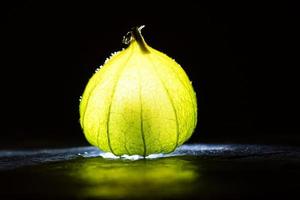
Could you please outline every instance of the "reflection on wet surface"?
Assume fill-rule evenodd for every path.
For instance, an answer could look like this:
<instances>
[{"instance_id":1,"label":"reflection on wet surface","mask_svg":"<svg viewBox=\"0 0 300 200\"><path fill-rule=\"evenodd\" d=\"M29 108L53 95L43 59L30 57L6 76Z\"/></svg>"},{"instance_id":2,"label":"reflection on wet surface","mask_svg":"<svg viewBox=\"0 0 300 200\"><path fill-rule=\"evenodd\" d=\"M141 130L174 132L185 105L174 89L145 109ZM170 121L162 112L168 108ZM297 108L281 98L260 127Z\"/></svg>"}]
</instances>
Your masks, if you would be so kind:
<instances>
[{"instance_id":1,"label":"reflection on wet surface","mask_svg":"<svg viewBox=\"0 0 300 200\"><path fill-rule=\"evenodd\" d=\"M79 197L110 197L119 198L123 197L127 198L136 197L142 197L146 194L153 197L157 196L162 197L166 196L183 195L186 193L192 193L195 188L193 184L198 177L198 169L191 161L174 158L171 158L155 160L145 160L131 161L113 160L109 162L102 159L95 158L93 159L88 159L80 165L70 165L70 170L67 174L74 180L85 183L78 192Z\"/></svg>"},{"instance_id":2,"label":"reflection on wet surface","mask_svg":"<svg viewBox=\"0 0 300 200\"><path fill-rule=\"evenodd\" d=\"M272 197L285 197L296 194L300 185L298 181L300 177L300 148L256 145L237 145L233 144L223 145L210 145L184 145L171 154L164 155L160 154L145 159L135 156L131 157L127 156L116 157L100 151L93 147L83 147L63 149L52 149L19 151L4 150L0 151L0 172L1 182L0 199L15 198L68 198L91 199L158 199L173 198L177 199L198 198L228 198L261 197L265 196Z\"/></svg>"},{"instance_id":3,"label":"reflection on wet surface","mask_svg":"<svg viewBox=\"0 0 300 200\"><path fill-rule=\"evenodd\" d=\"M51 198L80 198L78 199L103 198L124 198L128 199L137 198L172 198L170 197L182 198L193 195L197 189L196 185L199 178L199 166L195 165L191 160L175 157L147 160L139 160L107 159L99 157L85 158L81 157L70 161L47 163L41 165L29 166L15 170L11 170L1 173L2 180L6 180L6 184L2 188L6 188L2 192L5 197L11 196L12 192L17 197L31 196L38 197L45 195Z\"/></svg>"}]
</instances>

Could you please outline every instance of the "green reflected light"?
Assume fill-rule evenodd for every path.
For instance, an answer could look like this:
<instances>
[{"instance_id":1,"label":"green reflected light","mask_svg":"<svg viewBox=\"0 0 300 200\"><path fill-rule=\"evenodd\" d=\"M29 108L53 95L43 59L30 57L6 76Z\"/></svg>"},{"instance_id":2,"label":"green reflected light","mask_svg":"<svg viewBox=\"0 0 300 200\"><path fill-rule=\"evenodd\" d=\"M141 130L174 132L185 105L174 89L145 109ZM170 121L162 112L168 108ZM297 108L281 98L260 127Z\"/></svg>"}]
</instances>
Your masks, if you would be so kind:
<instances>
[{"instance_id":1,"label":"green reflected light","mask_svg":"<svg viewBox=\"0 0 300 200\"><path fill-rule=\"evenodd\" d=\"M198 176L197 171L197 167L193 165L190 161L174 157L155 160L139 160L135 161L113 160L107 163L107 160L100 158L94 158L86 159L86 161L74 166L69 175L77 182L82 184L79 191L75 191L79 197L104 198L127 198L147 196L152 197L165 197L179 195L191 194L194 189L193 184Z\"/></svg>"}]
</instances>

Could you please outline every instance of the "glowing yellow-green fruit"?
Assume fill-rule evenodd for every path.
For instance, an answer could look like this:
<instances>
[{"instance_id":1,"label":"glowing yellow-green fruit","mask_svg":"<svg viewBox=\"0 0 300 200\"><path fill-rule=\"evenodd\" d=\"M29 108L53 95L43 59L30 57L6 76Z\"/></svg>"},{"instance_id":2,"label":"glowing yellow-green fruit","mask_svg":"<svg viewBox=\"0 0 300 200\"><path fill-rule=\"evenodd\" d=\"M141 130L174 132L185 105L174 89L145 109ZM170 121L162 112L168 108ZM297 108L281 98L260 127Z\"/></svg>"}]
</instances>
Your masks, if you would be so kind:
<instances>
[{"instance_id":1,"label":"glowing yellow-green fruit","mask_svg":"<svg viewBox=\"0 0 300 200\"><path fill-rule=\"evenodd\" d=\"M146 44L140 32L140 28L133 28L130 33L131 37L127 40L129 47L115 54L98 70L89 81L82 97L80 105L80 122L87 140L93 145L98 147L105 152L111 152L116 155L142 155L144 156L155 153L168 153L174 151L177 147L185 142L192 134L197 122L197 106L196 95L189 79L183 69L172 59L163 53L152 48Z\"/></svg>"}]
</instances>

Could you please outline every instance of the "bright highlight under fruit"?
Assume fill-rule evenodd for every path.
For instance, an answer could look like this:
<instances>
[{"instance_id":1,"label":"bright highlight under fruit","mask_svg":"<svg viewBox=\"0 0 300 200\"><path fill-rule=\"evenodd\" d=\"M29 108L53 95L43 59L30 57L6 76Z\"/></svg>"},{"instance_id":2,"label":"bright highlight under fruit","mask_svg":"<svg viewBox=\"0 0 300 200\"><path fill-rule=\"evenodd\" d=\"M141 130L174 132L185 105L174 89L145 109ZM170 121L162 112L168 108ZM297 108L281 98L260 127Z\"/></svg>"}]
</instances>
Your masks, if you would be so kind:
<instances>
[{"instance_id":1,"label":"bright highlight under fruit","mask_svg":"<svg viewBox=\"0 0 300 200\"><path fill-rule=\"evenodd\" d=\"M146 44L140 32L142 27L135 27L129 33L130 37L125 38L125 42L129 44L128 48L115 54L105 63L103 67L92 76L87 85L81 100L80 107L80 122L87 140L93 145L99 147L102 151L111 152L116 155L141 155L145 156L155 153L169 153L173 151L180 145L184 143L192 134L197 122L197 106L196 95L186 74L182 68L172 59L166 55L152 48Z\"/></svg>"}]
</instances>

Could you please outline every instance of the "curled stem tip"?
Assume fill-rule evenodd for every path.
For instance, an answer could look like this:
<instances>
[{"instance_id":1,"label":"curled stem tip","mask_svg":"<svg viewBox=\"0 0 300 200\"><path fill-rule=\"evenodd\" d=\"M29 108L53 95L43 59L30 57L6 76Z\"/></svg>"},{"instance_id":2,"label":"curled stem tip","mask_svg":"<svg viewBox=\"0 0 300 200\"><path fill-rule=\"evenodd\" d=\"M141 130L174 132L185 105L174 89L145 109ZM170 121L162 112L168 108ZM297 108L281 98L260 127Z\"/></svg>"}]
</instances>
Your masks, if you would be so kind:
<instances>
[{"instance_id":1,"label":"curled stem tip","mask_svg":"<svg viewBox=\"0 0 300 200\"><path fill-rule=\"evenodd\" d=\"M146 42L145 42L143 37L141 33L141 30L146 26L144 25L140 25L142 26L138 26L131 28L131 30L124 36L123 37L123 43L128 45L133 40L135 40L138 44L142 51L147 53L150 51L147 48Z\"/></svg>"}]
</instances>

